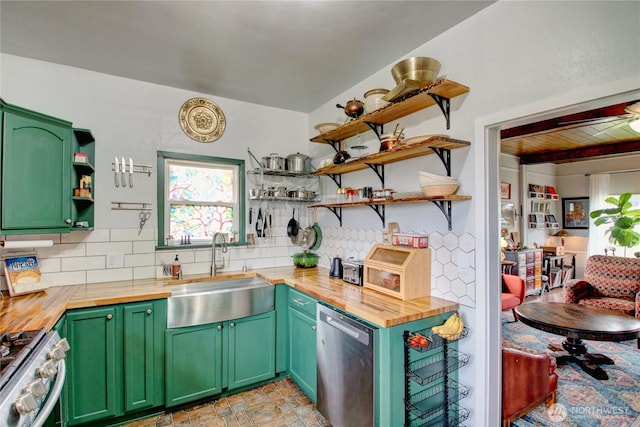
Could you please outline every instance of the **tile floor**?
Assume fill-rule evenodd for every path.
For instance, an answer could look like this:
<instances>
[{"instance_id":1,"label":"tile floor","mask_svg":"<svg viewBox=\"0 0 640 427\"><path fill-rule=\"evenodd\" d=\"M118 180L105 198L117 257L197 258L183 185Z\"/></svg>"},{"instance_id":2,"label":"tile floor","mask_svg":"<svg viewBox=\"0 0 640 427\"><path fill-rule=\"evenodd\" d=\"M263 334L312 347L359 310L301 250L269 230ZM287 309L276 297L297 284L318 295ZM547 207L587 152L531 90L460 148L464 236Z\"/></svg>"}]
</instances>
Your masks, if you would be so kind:
<instances>
[{"instance_id":1,"label":"tile floor","mask_svg":"<svg viewBox=\"0 0 640 427\"><path fill-rule=\"evenodd\" d=\"M326 427L331 426L315 408L313 404L299 389L289 377L282 380L210 402L174 412L170 412L123 425L122 427L221 427L259 426L266 427Z\"/></svg>"}]
</instances>

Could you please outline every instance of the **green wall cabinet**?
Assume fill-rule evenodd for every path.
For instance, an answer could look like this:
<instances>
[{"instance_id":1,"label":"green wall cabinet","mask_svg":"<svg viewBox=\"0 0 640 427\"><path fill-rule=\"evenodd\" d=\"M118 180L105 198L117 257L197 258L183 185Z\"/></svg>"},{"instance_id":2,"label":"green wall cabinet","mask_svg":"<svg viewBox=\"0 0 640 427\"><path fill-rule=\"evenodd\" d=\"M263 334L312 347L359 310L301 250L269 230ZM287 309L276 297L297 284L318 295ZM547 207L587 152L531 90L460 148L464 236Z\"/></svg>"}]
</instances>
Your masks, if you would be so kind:
<instances>
[{"instance_id":1,"label":"green wall cabinet","mask_svg":"<svg viewBox=\"0 0 640 427\"><path fill-rule=\"evenodd\" d=\"M230 390L268 380L275 377L275 325L276 313L272 312L234 320L205 325L167 330L165 337L166 365L166 403L168 407L190 402L222 393L226 389Z\"/></svg>"},{"instance_id":2,"label":"green wall cabinet","mask_svg":"<svg viewBox=\"0 0 640 427\"><path fill-rule=\"evenodd\" d=\"M28 230L40 233L69 231L71 226L71 197L69 192L71 179L72 133L71 123L65 121L1 103L3 117L2 122L2 208L1 234L20 234Z\"/></svg>"},{"instance_id":3,"label":"green wall cabinet","mask_svg":"<svg viewBox=\"0 0 640 427\"><path fill-rule=\"evenodd\" d=\"M95 422L163 404L164 374L163 338L166 325L166 300L158 300L69 311L66 315L66 334L71 348L67 357L67 381L65 394L68 425L74 425Z\"/></svg>"},{"instance_id":4,"label":"green wall cabinet","mask_svg":"<svg viewBox=\"0 0 640 427\"><path fill-rule=\"evenodd\" d=\"M317 300L294 289L289 289L288 325L289 351L288 357L289 361L289 373L292 379L309 398L315 403L317 399L317 366L316 343L316 306Z\"/></svg>"},{"instance_id":5,"label":"green wall cabinet","mask_svg":"<svg viewBox=\"0 0 640 427\"><path fill-rule=\"evenodd\" d=\"M61 233L79 228L73 225L78 221L84 221L85 229L93 226L93 197L74 197L74 188L78 187L80 178L84 175L93 177L94 173L92 164L95 160L94 140L89 131L84 129L73 129L70 122L8 104L0 100L0 104L2 148L1 153L1 207L0 234L28 234ZM86 162L74 162L74 151L86 154Z\"/></svg>"}]
</instances>

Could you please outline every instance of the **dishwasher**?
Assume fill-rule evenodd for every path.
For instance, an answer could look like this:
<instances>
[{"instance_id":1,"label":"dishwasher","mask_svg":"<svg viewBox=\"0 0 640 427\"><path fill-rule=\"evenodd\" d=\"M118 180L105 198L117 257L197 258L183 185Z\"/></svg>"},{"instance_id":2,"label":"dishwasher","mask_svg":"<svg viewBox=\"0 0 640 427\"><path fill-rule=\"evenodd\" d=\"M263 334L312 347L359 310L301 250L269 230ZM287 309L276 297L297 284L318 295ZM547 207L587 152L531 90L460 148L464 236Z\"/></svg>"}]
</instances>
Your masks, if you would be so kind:
<instances>
[{"instance_id":1,"label":"dishwasher","mask_svg":"<svg viewBox=\"0 0 640 427\"><path fill-rule=\"evenodd\" d=\"M361 322L346 314L318 304L317 309L317 408L333 427L370 427L374 425L374 334L377 329Z\"/></svg>"}]
</instances>

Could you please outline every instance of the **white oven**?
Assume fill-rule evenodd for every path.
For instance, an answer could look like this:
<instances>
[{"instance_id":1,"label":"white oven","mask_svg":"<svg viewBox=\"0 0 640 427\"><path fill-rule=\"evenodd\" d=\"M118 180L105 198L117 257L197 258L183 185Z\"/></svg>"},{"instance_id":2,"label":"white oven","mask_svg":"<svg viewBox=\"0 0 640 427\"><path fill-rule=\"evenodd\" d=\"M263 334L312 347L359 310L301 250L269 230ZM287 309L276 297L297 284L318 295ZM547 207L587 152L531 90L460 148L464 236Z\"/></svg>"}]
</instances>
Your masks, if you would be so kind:
<instances>
[{"instance_id":1,"label":"white oven","mask_svg":"<svg viewBox=\"0 0 640 427\"><path fill-rule=\"evenodd\" d=\"M55 409L60 410L58 404L65 378L65 359L69 346L65 338L60 338L57 332L42 330L1 334L0 353L0 425L10 427L42 427Z\"/></svg>"}]
</instances>

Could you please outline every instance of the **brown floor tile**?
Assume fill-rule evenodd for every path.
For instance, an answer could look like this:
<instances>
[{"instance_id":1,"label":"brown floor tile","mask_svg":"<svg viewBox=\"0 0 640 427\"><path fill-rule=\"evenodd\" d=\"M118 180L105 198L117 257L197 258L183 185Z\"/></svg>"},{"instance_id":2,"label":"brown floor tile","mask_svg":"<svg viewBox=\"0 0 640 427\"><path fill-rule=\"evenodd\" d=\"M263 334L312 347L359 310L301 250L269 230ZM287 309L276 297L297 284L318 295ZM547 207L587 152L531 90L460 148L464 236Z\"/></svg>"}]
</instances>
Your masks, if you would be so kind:
<instances>
[{"instance_id":1,"label":"brown floor tile","mask_svg":"<svg viewBox=\"0 0 640 427\"><path fill-rule=\"evenodd\" d=\"M274 427L328 427L329 423L318 412L310 401L289 378L282 380L233 395L221 398L212 402L196 405L185 410L180 410L126 424L121 427L238 427L251 426Z\"/></svg>"}]
</instances>

